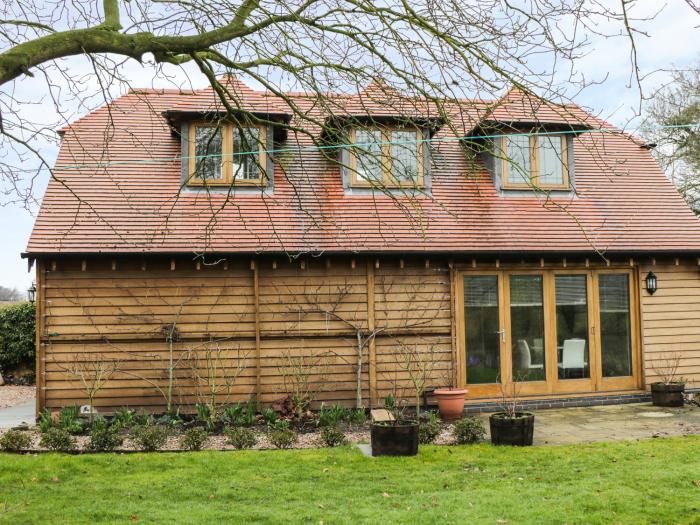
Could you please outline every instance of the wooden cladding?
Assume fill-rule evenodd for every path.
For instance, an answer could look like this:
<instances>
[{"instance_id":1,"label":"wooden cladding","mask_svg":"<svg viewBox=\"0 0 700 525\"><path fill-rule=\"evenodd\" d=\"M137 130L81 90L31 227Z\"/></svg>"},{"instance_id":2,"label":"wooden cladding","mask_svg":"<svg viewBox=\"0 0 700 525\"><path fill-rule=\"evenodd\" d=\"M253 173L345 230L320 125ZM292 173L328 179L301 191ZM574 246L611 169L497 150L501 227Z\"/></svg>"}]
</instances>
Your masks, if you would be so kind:
<instances>
[{"instance_id":1,"label":"wooden cladding","mask_svg":"<svg viewBox=\"0 0 700 525\"><path fill-rule=\"evenodd\" d=\"M322 359L325 367L310 378L318 384L318 402L355 404L357 379L357 333L376 333L363 348L360 387L364 405L375 405L388 393L410 398L405 372L398 369L400 344L409 344L433 353L443 363L435 368L434 385L444 382L441 374L450 364L450 273L440 260L426 266L425 260L405 261L402 269L398 260L366 261L345 258L298 261L233 259L213 265L193 261L149 258L147 270L142 270L142 260L126 259L113 260L88 259L85 271L80 260L60 260L41 284L45 325L41 339L46 357L46 375L38 381L46 393L37 404L51 408L87 402L79 380L71 369L76 361L106 359L118 361L118 369L97 396L96 405L108 411L123 405L163 410L169 354L168 331L175 324L174 357L187 356L174 373L174 403L190 407L196 402L197 394L188 365L193 361L204 360L215 351L219 365L217 373L221 378L242 368L230 396L219 395L221 402L254 399L267 404L289 393L281 370L286 356Z\"/></svg>"},{"instance_id":2,"label":"wooden cladding","mask_svg":"<svg viewBox=\"0 0 700 525\"><path fill-rule=\"evenodd\" d=\"M310 258L304 260L233 258L213 264L181 258L150 258L144 271L142 258L37 261L37 409L87 403L85 394L72 368L89 359L117 360L119 367L96 397L96 405L108 411L121 406L143 407L156 411L163 410L170 346L167 334L172 332L172 355L184 358L173 374L174 403L188 408L198 400L189 365L215 355L218 365L216 377L224 379L240 371L230 396L220 394L220 402L253 399L264 404L284 397L289 391L281 371L286 357L323 360L325 366L309 378L319 387L317 402L355 404L358 381L358 331L364 336L374 334L361 349L360 388L363 404L377 406L387 394L410 399L407 372L401 367L401 350L406 347L431 354L434 364L428 387L444 385L459 374L462 357L457 320L462 314L457 277L465 272L537 272L555 270L585 273L595 268L611 271L632 268L635 286L631 305L640 323L642 351L641 376L646 387L657 378L655 366L677 352L680 356L679 374L689 380L689 387L700 387L700 266L693 260L622 260L609 263L595 259L537 259L522 262L470 259L454 262L436 258L366 258L358 257ZM645 291L642 277L651 269L658 276L658 291L652 296Z\"/></svg>"},{"instance_id":3,"label":"wooden cladding","mask_svg":"<svg viewBox=\"0 0 700 525\"><path fill-rule=\"evenodd\" d=\"M692 261L671 259L666 261L654 260L652 264L644 264L639 266L642 334L644 344L643 361L647 386L653 382L659 380L659 368L664 366L668 361L679 357L678 375L687 381L687 388L700 388L700 266L696 260ZM645 290L644 276L651 270L657 275L657 291L652 295Z\"/></svg>"}]
</instances>

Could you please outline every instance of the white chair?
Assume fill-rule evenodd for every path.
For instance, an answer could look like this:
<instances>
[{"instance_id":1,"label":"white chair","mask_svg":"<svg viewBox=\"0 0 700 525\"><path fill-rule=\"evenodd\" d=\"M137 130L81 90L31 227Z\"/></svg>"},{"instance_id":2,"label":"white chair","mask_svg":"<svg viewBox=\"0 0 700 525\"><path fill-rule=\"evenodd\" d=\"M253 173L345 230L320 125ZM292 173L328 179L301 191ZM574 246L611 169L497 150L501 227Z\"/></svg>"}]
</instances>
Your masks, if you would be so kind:
<instances>
[{"instance_id":1,"label":"white chair","mask_svg":"<svg viewBox=\"0 0 700 525\"><path fill-rule=\"evenodd\" d=\"M583 339L568 339L564 341L562 352L562 362L558 364L559 368L566 371L573 369L582 370L587 367L587 363L585 359L585 355L586 341Z\"/></svg>"},{"instance_id":2,"label":"white chair","mask_svg":"<svg viewBox=\"0 0 700 525\"><path fill-rule=\"evenodd\" d=\"M529 345L525 339L518 339L516 343L514 351L514 368L520 370L531 369L543 369L544 364L533 364Z\"/></svg>"}]
</instances>

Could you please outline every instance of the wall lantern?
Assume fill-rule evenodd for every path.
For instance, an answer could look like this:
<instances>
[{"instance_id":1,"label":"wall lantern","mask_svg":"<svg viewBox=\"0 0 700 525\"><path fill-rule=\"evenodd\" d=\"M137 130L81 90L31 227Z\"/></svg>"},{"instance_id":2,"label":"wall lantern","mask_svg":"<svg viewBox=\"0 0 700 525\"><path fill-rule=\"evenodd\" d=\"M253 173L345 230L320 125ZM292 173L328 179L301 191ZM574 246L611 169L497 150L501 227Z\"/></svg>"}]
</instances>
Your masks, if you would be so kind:
<instances>
[{"instance_id":1,"label":"wall lantern","mask_svg":"<svg viewBox=\"0 0 700 525\"><path fill-rule=\"evenodd\" d=\"M657 291L657 277L653 272L649 271L645 278L646 289L649 294L652 295Z\"/></svg>"},{"instance_id":2,"label":"wall lantern","mask_svg":"<svg viewBox=\"0 0 700 525\"><path fill-rule=\"evenodd\" d=\"M33 303L35 302L36 288L36 287L35 283L31 283L33 284L28 288L27 292L28 300Z\"/></svg>"}]
</instances>

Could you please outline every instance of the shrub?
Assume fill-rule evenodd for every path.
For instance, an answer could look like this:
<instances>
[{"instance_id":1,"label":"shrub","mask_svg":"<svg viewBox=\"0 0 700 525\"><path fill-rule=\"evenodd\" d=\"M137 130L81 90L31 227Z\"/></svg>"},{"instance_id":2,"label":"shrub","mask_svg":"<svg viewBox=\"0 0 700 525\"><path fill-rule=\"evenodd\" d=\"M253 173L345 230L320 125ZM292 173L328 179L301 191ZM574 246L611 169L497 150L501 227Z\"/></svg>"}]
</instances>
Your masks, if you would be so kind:
<instances>
[{"instance_id":1,"label":"shrub","mask_svg":"<svg viewBox=\"0 0 700 525\"><path fill-rule=\"evenodd\" d=\"M338 423L349 418L349 410L339 405L334 405L329 407L323 406L321 408L318 415L317 426L322 427L336 427Z\"/></svg>"},{"instance_id":2,"label":"shrub","mask_svg":"<svg viewBox=\"0 0 700 525\"><path fill-rule=\"evenodd\" d=\"M156 422L157 424L166 426L172 428L178 427L184 423L184 420L180 414L179 408L168 412L159 417ZM213 421L211 425L213 428Z\"/></svg>"},{"instance_id":3,"label":"shrub","mask_svg":"<svg viewBox=\"0 0 700 525\"><path fill-rule=\"evenodd\" d=\"M17 367L28 367L33 371L35 367L35 306L31 301L9 306L0 309L0 370L6 371Z\"/></svg>"},{"instance_id":4,"label":"shrub","mask_svg":"<svg viewBox=\"0 0 700 525\"><path fill-rule=\"evenodd\" d=\"M135 445L140 449L146 451L154 451L163 447L167 441L168 431L165 427L158 425L142 425L134 427L131 437Z\"/></svg>"},{"instance_id":5,"label":"shrub","mask_svg":"<svg viewBox=\"0 0 700 525\"><path fill-rule=\"evenodd\" d=\"M464 417L455 423L453 429L453 435L457 444L468 444L475 443L485 438L486 432L483 424L480 419L473 417Z\"/></svg>"},{"instance_id":6,"label":"shrub","mask_svg":"<svg viewBox=\"0 0 700 525\"><path fill-rule=\"evenodd\" d=\"M67 430L57 427L52 427L42 434L40 442L40 446L49 450L66 452L75 450L76 446L75 440Z\"/></svg>"},{"instance_id":7,"label":"shrub","mask_svg":"<svg viewBox=\"0 0 700 525\"><path fill-rule=\"evenodd\" d=\"M432 411L427 414L427 418L423 421L420 422L419 429L419 442L422 444L429 444L434 442L441 432L441 425L436 411Z\"/></svg>"},{"instance_id":8,"label":"shrub","mask_svg":"<svg viewBox=\"0 0 700 525\"><path fill-rule=\"evenodd\" d=\"M9 452L17 452L29 449L31 446L31 437L27 433L15 430L7 430L0 438L0 449Z\"/></svg>"},{"instance_id":9,"label":"shrub","mask_svg":"<svg viewBox=\"0 0 700 525\"><path fill-rule=\"evenodd\" d=\"M128 429L135 425L136 412L125 407L115 410L112 422L112 426L117 429Z\"/></svg>"},{"instance_id":10,"label":"shrub","mask_svg":"<svg viewBox=\"0 0 700 525\"><path fill-rule=\"evenodd\" d=\"M266 425L270 426L274 426L277 422L279 418L277 412L271 408L265 408L262 412L262 418Z\"/></svg>"},{"instance_id":11,"label":"shrub","mask_svg":"<svg viewBox=\"0 0 700 525\"><path fill-rule=\"evenodd\" d=\"M322 428L321 433L321 440L325 446L330 447L335 447L346 443L346 437L344 433L340 429L335 426L327 426Z\"/></svg>"},{"instance_id":12,"label":"shrub","mask_svg":"<svg viewBox=\"0 0 700 525\"><path fill-rule=\"evenodd\" d=\"M281 449L287 449L292 447L298 440L298 434L293 430L289 428L289 423L283 420L277 422L271 429L268 435L271 444L275 447Z\"/></svg>"},{"instance_id":13,"label":"shrub","mask_svg":"<svg viewBox=\"0 0 700 525\"><path fill-rule=\"evenodd\" d=\"M234 404L229 406L224 409L222 418L225 423L235 426L239 425L242 418L243 410L244 406L239 403Z\"/></svg>"},{"instance_id":14,"label":"shrub","mask_svg":"<svg viewBox=\"0 0 700 525\"><path fill-rule=\"evenodd\" d=\"M119 434L116 428L98 424L93 427L90 434L90 438L85 448L90 451L95 452L106 452L115 450L123 444L123 439Z\"/></svg>"},{"instance_id":15,"label":"shrub","mask_svg":"<svg viewBox=\"0 0 700 525\"><path fill-rule=\"evenodd\" d=\"M79 418L79 406L72 406L70 407L62 407L59 413L58 427L66 431L71 434L80 434L83 430L83 426L82 422Z\"/></svg>"},{"instance_id":16,"label":"shrub","mask_svg":"<svg viewBox=\"0 0 700 525\"><path fill-rule=\"evenodd\" d=\"M365 423L367 418L365 410L361 408L350 411L349 417L349 421L354 424L361 425Z\"/></svg>"},{"instance_id":17,"label":"shrub","mask_svg":"<svg viewBox=\"0 0 700 525\"><path fill-rule=\"evenodd\" d=\"M257 443L257 439L254 433L251 429L242 427L236 427L232 428L225 428L224 433L227 439L227 443L232 445L237 449L242 449L251 448Z\"/></svg>"},{"instance_id":18,"label":"shrub","mask_svg":"<svg viewBox=\"0 0 700 525\"><path fill-rule=\"evenodd\" d=\"M208 438L208 434L203 428L191 428L186 430L181 441L181 446L183 449L192 451L201 450Z\"/></svg>"},{"instance_id":19,"label":"shrub","mask_svg":"<svg viewBox=\"0 0 700 525\"><path fill-rule=\"evenodd\" d=\"M38 422L40 430L42 433L46 432L50 428L54 426L53 418L49 409L45 408L41 412L39 416L39 422Z\"/></svg>"}]
</instances>

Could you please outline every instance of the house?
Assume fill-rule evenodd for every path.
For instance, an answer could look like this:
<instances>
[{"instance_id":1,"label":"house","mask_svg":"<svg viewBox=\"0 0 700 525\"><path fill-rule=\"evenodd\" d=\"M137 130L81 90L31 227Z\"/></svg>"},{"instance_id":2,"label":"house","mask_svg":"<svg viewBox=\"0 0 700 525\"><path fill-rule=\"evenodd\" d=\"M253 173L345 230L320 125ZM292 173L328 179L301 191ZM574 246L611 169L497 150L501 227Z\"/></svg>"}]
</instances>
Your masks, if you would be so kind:
<instances>
[{"instance_id":1,"label":"house","mask_svg":"<svg viewBox=\"0 0 700 525\"><path fill-rule=\"evenodd\" d=\"M376 406L391 392L407 396L408 360L430 356L429 386L466 385L470 404L495 402L503 384L517 382L525 399L541 403L639 400L669 361L693 388L700 386L700 233L699 222L650 155L649 146L574 105L554 105L513 90L497 101L426 102L401 96L376 83L355 94L336 94L323 100L306 93L275 94L253 90L231 76L223 80L234 101L232 119L221 119L227 108L213 90L134 90L65 127L56 165L24 256L37 265L37 409L92 402L103 411L127 405L157 411L173 404L189 407L203 397L271 402L296 388L314 389L316 401Z\"/></svg>"}]
</instances>

